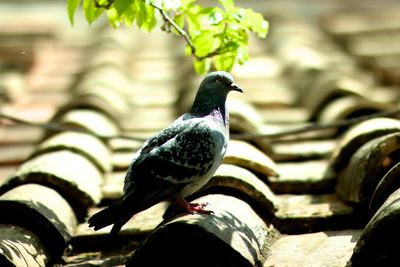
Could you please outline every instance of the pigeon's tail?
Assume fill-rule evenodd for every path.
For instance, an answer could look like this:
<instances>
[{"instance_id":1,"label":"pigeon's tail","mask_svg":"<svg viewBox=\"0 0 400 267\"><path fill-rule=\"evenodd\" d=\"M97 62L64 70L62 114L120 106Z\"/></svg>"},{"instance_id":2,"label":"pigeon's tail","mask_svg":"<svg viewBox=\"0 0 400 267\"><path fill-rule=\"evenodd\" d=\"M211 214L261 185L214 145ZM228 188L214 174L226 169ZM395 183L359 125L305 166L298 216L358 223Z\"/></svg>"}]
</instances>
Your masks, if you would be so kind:
<instances>
[{"instance_id":1,"label":"pigeon's tail","mask_svg":"<svg viewBox=\"0 0 400 267\"><path fill-rule=\"evenodd\" d=\"M94 227L94 231L95 229L96 231L109 225L114 224L119 211L119 203L115 203L104 209L98 212L88 219L89 227Z\"/></svg>"},{"instance_id":2,"label":"pigeon's tail","mask_svg":"<svg viewBox=\"0 0 400 267\"><path fill-rule=\"evenodd\" d=\"M88 221L89 227L93 227L96 231L105 227L109 225L114 224L110 234L114 235L118 233L123 225L129 220L131 216L127 216L126 212L123 208L123 202L117 202L100 211L92 216Z\"/></svg>"}]
</instances>

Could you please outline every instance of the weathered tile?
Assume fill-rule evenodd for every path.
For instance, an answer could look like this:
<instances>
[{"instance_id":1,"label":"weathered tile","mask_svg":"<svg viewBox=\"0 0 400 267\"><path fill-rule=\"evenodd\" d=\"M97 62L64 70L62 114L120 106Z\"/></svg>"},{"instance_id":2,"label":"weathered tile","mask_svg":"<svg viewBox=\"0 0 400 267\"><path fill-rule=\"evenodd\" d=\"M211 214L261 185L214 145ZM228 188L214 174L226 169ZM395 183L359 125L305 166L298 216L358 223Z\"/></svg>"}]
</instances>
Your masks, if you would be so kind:
<instances>
[{"instance_id":1,"label":"weathered tile","mask_svg":"<svg viewBox=\"0 0 400 267\"><path fill-rule=\"evenodd\" d=\"M35 56L35 63L28 72L29 89L32 90L38 89L41 87L32 86L32 78L37 77L50 78L50 80L43 79L43 85L48 84L53 84L52 80L54 76L61 76L70 77L71 81L75 78L75 75L79 75L82 71L84 69L87 58L86 51L87 47L83 46L73 46L66 44L55 44L51 41L44 43L42 42L41 46ZM63 83L51 89L55 91L62 91L67 89L69 87L61 86L65 84Z\"/></svg>"},{"instance_id":2,"label":"weathered tile","mask_svg":"<svg viewBox=\"0 0 400 267\"><path fill-rule=\"evenodd\" d=\"M45 267L49 262L50 256L38 237L30 231L24 228L10 224L0 224L0 265L3 266L35 267Z\"/></svg>"},{"instance_id":3,"label":"weathered tile","mask_svg":"<svg viewBox=\"0 0 400 267\"><path fill-rule=\"evenodd\" d=\"M76 108L97 110L103 113L112 118L114 122L120 124L120 121L124 116L128 108L127 102L122 94L106 85L99 82L96 84L89 85L84 88L80 88L78 92L72 97L70 102L60 108L59 111L66 110L70 110Z\"/></svg>"},{"instance_id":4,"label":"weathered tile","mask_svg":"<svg viewBox=\"0 0 400 267\"><path fill-rule=\"evenodd\" d=\"M0 184L4 183L5 179L14 173L17 167L18 166L1 166L0 169Z\"/></svg>"},{"instance_id":5,"label":"weathered tile","mask_svg":"<svg viewBox=\"0 0 400 267\"><path fill-rule=\"evenodd\" d=\"M271 158L277 162L281 162L300 161L316 159L322 159L326 158L331 155L332 152L337 145L337 140L333 139L327 139L323 140L300 140L286 141L280 142L278 141L271 144L273 152Z\"/></svg>"},{"instance_id":6,"label":"weathered tile","mask_svg":"<svg viewBox=\"0 0 400 267\"><path fill-rule=\"evenodd\" d=\"M395 119L387 118L375 118L360 123L355 125L348 130L343 134L339 140L338 144L334 150L331 156L330 163L331 161L331 169L336 173L338 173L346 167L354 153L363 145L369 141L373 139L390 133L400 131L400 121Z\"/></svg>"},{"instance_id":7,"label":"weathered tile","mask_svg":"<svg viewBox=\"0 0 400 267\"><path fill-rule=\"evenodd\" d=\"M360 96L358 97L366 96L371 84L364 80L360 74L341 71L333 71L325 73L319 77L303 96L304 96L303 104L310 110L310 120L316 119L329 102L341 96ZM310 95L314 97L305 97Z\"/></svg>"},{"instance_id":8,"label":"weathered tile","mask_svg":"<svg viewBox=\"0 0 400 267\"><path fill-rule=\"evenodd\" d=\"M350 52L354 55L364 57L378 57L382 55L395 55L400 53L400 49L397 44L400 40L400 23L397 31L383 33L381 32L377 34L359 35L350 36L347 41L347 46Z\"/></svg>"},{"instance_id":9,"label":"weathered tile","mask_svg":"<svg viewBox=\"0 0 400 267\"><path fill-rule=\"evenodd\" d=\"M168 106L153 106L151 107L133 107L122 123L124 130L128 132L141 131L152 131L155 133L164 128L168 126L171 122L175 120L178 116L172 108Z\"/></svg>"},{"instance_id":10,"label":"weathered tile","mask_svg":"<svg viewBox=\"0 0 400 267\"><path fill-rule=\"evenodd\" d=\"M277 201L273 192L269 188L269 187L265 182L260 180L255 174L243 168L229 164L222 164L217 170L213 177L204 187L205 188L199 190L200 195L204 194L203 191L219 192L224 192L224 189L232 189L237 191L237 195L246 195L254 202L267 211L272 213L277 210Z\"/></svg>"},{"instance_id":11,"label":"weathered tile","mask_svg":"<svg viewBox=\"0 0 400 267\"><path fill-rule=\"evenodd\" d=\"M135 151L119 151L121 152L117 152L113 153L112 158L113 171L126 171L132 161L135 154Z\"/></svg>"},{"instance_id":12,"label":"weathered tile","mask_svg":"<svg viewBox=\"0 0 400 267\"><path fill-rule=\"evenodd\" d=\"M9 166L16 165L20 164L28 158L35 149L35 145L31 144L15 144L13 145L8 145L4 146L4 145L0 147L0 165Z\"/></svg>"},{"instance_id":13,"label":"weathered tile","mask_svg":"<svg viewBox=\"0 0 400 267\"><path fill-rule=\"evenodd\" d=\"M60 91L43 89L39 89L33 92L30 90L27 94L27 99L28 97L30 103L34 105L41 105L49 103L51 103L56 107L58 108L66 103L67 103L70 98L70 96L69 92L65 91Z\"/></svg>"},{"instance_id":14,"label":"weathered tile","mask_svg":"<svg viewBox=\"0 0 400 267\"><path fill-rule=\"evenodd\" d=\"M138 139L141 138L141 140L137 140L124 138L114 138L108 141L110 148L114 153L117 152L130 152L133 156L133 152L138 150L143 144L146 140L145 136L141 137L137 136L136 135L135 133L129 134L131 133L124 133L124 135L138 137Z\"/></svg>"},{"instance_id":15,"label":"weathered tile","mask_svg":"<svg viewBox=\"0 0 400 267\"><path fill-rule=\"evenodd\" d=\"M13 125L2 125L0 128L0 145L13 144L22 144L29 143L27 144L37 143L40 139L44 131L44 130L38 127L27 126L23 125Z\"/></svg>"},{"instance_id":16,"label":"weathered tile","mask_svg":"<svg viewBox=\"0 0 400 267\"><path fill-rule=\"evenodd\" d=\"M30 230L40 239L44 246L44 249L50 253L49 255L53 260L61 255L66 247L71 238L77 224L75 215L71 207L66 200L53 189L37 184L26 184L14 188L7 192L3 193L0 197L0 209L3 214L8 214L0 219L1 223L18 225Z\"/></svg>"},{"instance_id":17,"label":"weathered tile","mask_svg":"<svg viewBox=\"0 0 400 267\"><path fill-rule=\"evenodd\" d=\"M105 115L99 112L92 110L79 109L75 109L67 112L63 114L58 115L54 118L55 122L63 126L72 127L85 130L95 134L99 136L115 136L119 134L119 130L117 124Z\"/></svg>"},{"instance_id":18,"label":"weathered tile","mask_svg":"<svg viewBox=\"0 0 400 267\"><path fill-rule=\"evenodd\" d=\"M126 240L140 241L144 239L146 235L155 229L159 224L163 222L163 215L169 204L168 202L161 202L145 210L136 214L123 226L119 235L112 238L115 242L126 242ZM80 248L77 250L91 251L90 246L93 246L100 250L108 250L114 248L113 242L104 242L104 239L110 238L109 233L111 229L111 226L106 227L95 232L85 221L83 224L79 224L72 241L73 244ZM88 217L99 211L99 208L92 208L89 211Z\"/></svg>"},{"instance_id":19,"label":"weathered tile","mask_svg":"<svg viewBox=\"0 0 400 267\"><path fill-rule=\"evenodd\" d=\"M64 150L65 151L50 152L31 159L23 164L4 182L0 188L0 192L4 193L22 184L35 183L43 184L55 189L66 199L67 199L77 215L78 219L82 219L86 214L87 209L100 201L101 195L100 186L102 182L102 176L100 172L89 160L82 156L73 152Z\"/></svg>"},{"instance_id":20,"label":"weathered tile","mask_svg":"<svg viewBox=\"0 0 400 267\"><path fill-rule=\"evenodd\" d=\"M230 118L230 131L235 132L258 132L263 123L263 119L258 113L256 109L252 105L247 102L234 99L228 99L227 102L227 107L229 111Z\"/></svg>"},{"instance_id":21,"label":"weathered tile","mask_svg":"<svg viewBox=\"0 0 400 267\"><path fill-rule=\"evenodd\" d=\"M303 107L279 107L273 106L275 107L258 107L257 111L260 117L261 116L265 124L283 124L281 125L286 126L289 124L305 123L310 116L308 110Z\"/></svg>"},{"instance_id":22,"label":"weathered tile","mask_svg":"<svg viewBox=\"0 0 400 267\"><path fill-rule=\"evenodd\" d=\"M332 139L332 133L331 129L312 129L316 127L316 124L312 122L306 122L302 122L282 123L283 122L273 123L265 123L260 131L260 134L265 136L266 140L273 144L295 143L299 142L301 146L301 141L321 141L327 139Z\"/></svg>"},{"instance_id":23,"label":"weathered tile","mask_svg":"<svg viewBox=\"0 0 400 267\"><path fill-rule=\"evenodd\" d=\"M369 203L369 214L373 214L377 211L393 192L400 188L400 180L397 178L399 174L400 167L400 163L398 162L385 174L378 184L373 194Z\"/></svg>"},{"instance_id":24,"label":"weathered tile","mask_svg":"<svg viewBox=\"0 0 400 267\"><path fill-rule=\"evenodd\" d=\"M392 133L371 140L362 146L355 152L351 158L348 166L339 174L336 192L343 200L362 209L367 208L375 189L385 174L397 161L396 154L400 146L399 139L399 133Z\"/></svg>"},{"instance_id":25,"label":"weathered tile","mask_svg":"<svg viewBox=\"0 0 400 267\"><path fill-rule=\"evenodd\" d=\"M26 70L34 61L34 54L33 47L31 43L26 43L26 40L18 40L18 38L10 38L10 36L5 36L3 35L1 39L0 54L1 63L0 66L2 68L10 68L22 70Z\"/></svg>"},{"instance_id":26,"label":"weathered tile","mask_svg":"<svg viewBox=\"0 0 400 267\"><path fill-rule=\"evenodd\" d=\"M319 267L323 266L338 267L346 267L352 253L352 251L361 233L361 230L340 230L338 231L328 231L295 235L288 235L282 237L274 243L270 250L271 252L263 265L265 267L287 267L291 266L306 267Z\"/></svg>"},{"instance_id":27,"label":"weathered tile","mask_svg":"<svg viewBox=\"0 0 400 267\"><path fill-rule=\"evenodd\" d=\"M55 113L57 106L53 103L31 103L28 98L26 101L21 102L17 104L7 104L2 107L2 111L6 114L17 118L28 119L31 121L38 123L44 123L48 122Z\"/></svg>"},{"instance_id":28,"label":"weathered tile","mask_svg":"<svg viewBox=\"0 0 400 267\"><path fill-rule=\"evenodd\" d=\"M343 227L354 228L359 226L364 218L357 218L352 207L346 204L342 201L334 194L310 195L309 194L295 195L284 194L282 195L276 195L278 202L278 211L274 213L275 218L274 218L273 222L276 228L282 233L301 233L322 230L327 228L332 229L343 229Z\"/></svg>"},{"instance_id":29,"label":"weathered tile","mask_svg":"<svg viewBox=\"0 0 400 267\"><path fill-rule=\"evenodd\" d=\"M290 106L296 103L295 95L285 84L280 81L272 80L266 80L261 82L264 86L257 86L256 82L252 80L252 85L248 86L248 91L244 85L245 94L238 96L233 95L231 99L239 99L245 101L254 105L258 107ZM267 98L265 95L266 90L270 92L270 94Z\"/></svg>"},{"instance_id":30,"label":"weathered tile","mask_svg":"<svg viewBox=\"0 0 400 267\"><path fill-rule=\"evenodd\" d=\"M95 251L76 253L69 255L64 256L63 259L66 262L61 266L66 267L85 267L89 265L92 267L99 266L106 266L123 267L128 258L131 257L137 244L133 242L126 241L127 245L126 244L121 248L117 248L111 251ZM103 241L107 243L107 240Z\"/></svg>"},{"instance_id":31,"label":"weathered tile","mask_svg":"<svg viewBox=\"0 0 400 267\"><path fill-rule=\"evenodd\" d=\"M265 177L270 176L279 176L275 163L265 154L259 150L254 146L246 142L242 141L234 140L230 140L226 154L223 160L224 163L234 164L248 169Z\"/></svg>"},{"instance_id":32,"label":"weathered tile","mask_svg":"<svg viewBox=\"0 0 400 267\"><path fill-rule=\"evenodd\" d=\"M27 87L26 81L26 77L21 74L23 73L13 72L0 72L0 96L4 101L13 102L21 98L26 91Z\"/></svg>"},{"instance_id":33,"label":"weathered tile","mask_svg":"<svg viewBox=\"0 0 400 267\"><path fill-rule=\"evenodd\" d=\"M115 171L111 173L106 174L104 178L104 182L101 189L102 189L102 199L105 200L115 200L123 196L124 179L126 174L127 169L126 169L122 171Z\"/></svg>"},{"instance_id":34,"label":"weathered tile","mask_svg":"<svg viewBox=\"0 0 400 267\"><path fill-rule=\"evenodd\" d=\"M82 75L82 77L79 82L74 89L76 93L87 90L94 86L99 85L99 84L114 90L116 93L121 94L126 93L132 90L133 84L131 80L124 70L125 69L113 64L104 64L99 66L93 67L88 68Z\"/></svg>"},{"instance_id":35,"label":"weathered tile","mask_svg":"<svg viewBox=\"0 0 400 267\"><path fill-rule=\"evenodd\" d=\"M238 100L232 99L234 100L227 100L227 107L229 111L230 119L230 123L229 128L231 133L233 133L231 136L232 139L243 139L240 135L252 134L256 135L261 134L263 126L263 118L259 115L257 111L251 104L244 101ZM263 138L253 138L249 140L255 144L262 150L269 154L271 153L271 148L269 143L267 139Z\"/></svg>"},{"instance_id":36,"label":"weathered tile","mask_svg":"<svg viewBox=\"0 0 400 267\"><path fill-rule=\"evenodd\" d=\"M325 106L320 112L317 119L321 123L332 123L338 121L361 116L365 115L369 115L387 110L391 110L396 108L395 104L383 103L366 99L362 97L356 96L342 96L344 97L339 97L329 102ZM347 129L344 127L339 128L341 129L336 129L335 134L340 130Z\"/></svg>"},{"instance_id":37,"label":"weathered tile","mask_svg":"<svg viewBox=\"0 0 400 267\"><path fill-rule=\"evenodd\" d=\"M70 107L92 109L109 119L112 130L96 119L71 120L60 123L106 135L131 135L139 140L112 139L106 142L112 152L113 172L108 172L99 192L100 207L93 202L81 210L89 209L89 215L121 196L124 175L134 153L148 137L190 108L200 76L194 74L190 60L183 58L184 44L157 29L151 34L145 34L133 28L108 29L101 23L88 27L82 16L76 16L76 26L71 27L66 20L58 20L65 11L65 3L21 5L17 10L11 2L2 4L0 11L0 65L22 73L26 79L28 92L22 102L5 105L3 110L20 117L46 123L58 108L73 96L79 96ZM297 128L317 120L328 122L356 114L362 106L357 102L343 101L351 95L382 103L397 103L396 88L379 95L376 83L400 85L397 56L389 54L396 50L395 43L387 43L387 33L396 40L398 8L387 8L390 1L382 1L378 10L371 2L360 8L358 3L352 3L354 10L347 12L348 4L332 1L327 5L311 5L307 3L289 4L284 1L267 6L256 1L248 1L245 5L264 12L272 25L267 39L250 38L250 62L232 69L235 79L245 90L245 94L233 96L234 101L238 100L252 108L251 112L239 105L231 114L231 135L251 133L272 134ZM338 143L337 135L341 130L313 132L276 138L243 139L263 154L278 162L276 169L282 175L278 178L260 173L264 163L249 150L243 149L234 155L237 159L228 169L224 163L206 189L197 194L222 193L237 197L250 204L264 221L271 221L285 233L302 233L283 237L261 249L270 253L264 266L327 266L344 267L362 230L325 231L329 229L363 228L367 214L359 214L334 194L312 195L307 193L325 193L333 188L337 172L327 169L325 177L326 159ZM155 207L133 217L117 237L108 236L108 228L96 233L83 221L63 258L62 266L100 266L123 265L136 250L139 243L160 223L167 204L161 203ZM210 241L189 246L194 240L179 244L185 248L180 251L170 245L181 237L174 235L162 249L172 255L178 251L177 260L187 260L181 265L200 265L208 260L207 266L219 264L211 257L222 258L221 265L235 264L240 266L242 256L225 257L233 248L203 229L195 228L196 232L203 232ZM15 160L14 155L21 155L18 148L24 144L32 145L40 141L42 129L22 127L21 131L9 128L10 123L6 122L1 140L0 156L9 149L16 148L0 170L0 176L8 176L23 159ZM376 188L375 210L397 186L395 181L397 152L388 155L383 172L387 172L385 177L393 182ZM346 162L367 140L360 137L359 143L349 142L350 154L343 153L332 159ZM240 227L254 223L253 217L242 214L229 230L241 233ZM237 210L236 202L226 201L218 196L225 213ZM326 20L322 20L325 32L320 28L319 11L329 15L331 7L335 12ZM75 148L90 152L86 146L72 140L67 149ZM332 36L354 55L349 55L334 43ZM222 247L203 256L193 251L211 250L217 246ZM169 257L157 254L164 266ZM276 192L295 192L299 195L281 195ZM371 123L370 130L385 133L386 129L375 129ZM59 161L73 169L73 162ZM179 226L171 232L165 231L165 235L179 232ZM155 252L151 251L147 261L154 258ZM319 230L324 232L309 234L304 233ZM64 186L50 185L58 190ZM192 219L203 215L182 217ZM357 90L367 88L367 94ZM198 225L188 225L191 231ZM250 242L240 248L250 248ZM98 166L107 162L99 159ZM395 236L395 228L389 232Z\"/></svg>"},{"instance_id":38,"label":"weathered tile","mask_svg":"<svg viewBox=\"0 0 400 267\"><path fill-rule=\"evenodd\" d=\"M336 180L334 176L328 172L328 160L310 160L308 161L293 162L281 163L277 163L277 168L280 175L279 177L269 177L268 179L270 188L276 193L289 193L293 194L297 193L302 194L312 193L333 192Z\"/></svg>"},{"instance_id":39,"label":"weathered tile","mask_svg":"<svg viewBox=\"0 0 400 267\"><path fill-rule=\"evenodd\" d=\"M337 13L332 13L326 16L323 24L326 29L333 34L338 35L349 35L381 31L394 29L397 30L400 28L400 23L397 19L400 13L399 8L395 5L389 8L388 7L380 9L360 10L356 10L344 12L339 14Z\"/></svg>"},{"instance_id":40,"label":"weathered tile","mask_svg":"<svg viewBox=\"0 0 400 267\"><path fill-rule=\"evenodd\" d=\"M95 137L88 134L73 132L63 132L55 135L45 140L39 144L32 156L33 157L53 151L68 150L75 152L84 156L94 164L100 171L104 173L112 171L111 158L111 153L106 145L102 141Z\"/></svg>"},{"instance_id":41,"label":"weathered tile","mask_svg":"<svg viewBox=\"0 0 400 267\"><path fill-rule=\"evenodd\" d=\"M176 101L177 96L174 90L168 90L168 85L164 86L160 88L154 88L151 84L147 84L141 88L137 88L137 90L132 90L131 96L128 100L131 105L141 107L155 107L166 106L170 107L170 105L174 105ZM193 97L192 99L191 103L193 101ZM136 86L136 81L135 84Z\"/></svg>"},{"instance_id":42,"label":"weathered tile","mask_svg":"<svg viewBox=\"0 0 400 267\"><path fill-rule=\"evenodd\" d=\"M203 257L197 258L195 262L190 261L195 266L209 266L229 262L231 266L250 266L259 265L263 262L265 249L271 244L277 233L272 226L262 221L250 207L248 204L233 197L221 195L209 195L196 200L199 202L209 202L209 208L215 213L210 215L202 214L186 215L178 217L162 224L153 232L151 233L127 264L127 266L143 266L163 264L167 264L175 266L182 266L186 265L193 256L193 251L201 251L208 257ZM156 253L159 257L150 257Z\"/></svg>"},{"instance_id":43,"label":"weathered tile","mask_svg":"<svg viewBox=\"0 0 400 267\"><path fill-rule=\"evenodd\" d=\"M108 66L112 65L122 69L127 67L129 63L128 49L130 49L129 45L125 44L129 47L122 47L123 45L119 44L114 40L109 39L104 42L99 42L96 47L93 48L93 56L89 60L88 64L88 68L93 69L104 66ZM130 36L127 32L125 36Z\"/></svg>"},{"instance_id":44,"label":"weathered tile","mask_svg":"<svg viewBox=\"0 0 400 267\"><path fill-rule=\"evenodd\" d=\"M73 83L75 78L68 75L61 74L48 76L48 75L31 74L28 78L29 88L30 92L40 91L44 91L63 92L67 91Z\"/></svg>"},{"instance_id":45,"label":"weathered tile","mask_svg":"<svg viewBox=\"0 0 400 267\"><path fill-rule=\"evenodd\" d=\"M258 78L267 78L276 77L281 75L283 71L283 67L281 62L272 56L263 54L265 55L257 55L252 57L243 65L237 65L233 68L232 73L238 80L244 79L255 80Z\"/></svg>"},{"instance_id":46,"label":"weathered tile","mask_svg":"<svg viewBox=\"0 0 400 267\"><path fill-rule=\"evenodd\" d=\"M398 189L389 196L389 197L368 223L361 235L354 249L354 252L351 258L351 262L353 267L362 266L395 266L398 262L398 251L396 248L395 243L399 237L399 232L398 227L400 210L399 201L400 190Z\"/></svg>"}]
</instances>

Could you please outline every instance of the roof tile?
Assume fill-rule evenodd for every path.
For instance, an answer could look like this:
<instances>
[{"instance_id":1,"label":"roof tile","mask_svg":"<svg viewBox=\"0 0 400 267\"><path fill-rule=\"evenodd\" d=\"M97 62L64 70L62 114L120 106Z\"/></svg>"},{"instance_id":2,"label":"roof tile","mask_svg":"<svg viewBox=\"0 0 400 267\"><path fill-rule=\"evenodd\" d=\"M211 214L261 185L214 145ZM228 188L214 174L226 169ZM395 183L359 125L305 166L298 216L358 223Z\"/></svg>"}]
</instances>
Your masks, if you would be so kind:
<instances>
[{"instance_id":1,"label":"roof tile","mask_svg":"<svg viewBox=\"0 0 400 267\"><path fill-rule=\"evenodd\" d=\"M43 244L45 250L51 254L45 256L58 262L58 258L62 255L74 232L77 222L75 215L71 207L65 199L54 190L44 186L33 184L27 184L16 187L1 195L0 200L0 209L8 216L2 216L1 224L13 224L25 228L33 232L40 240Z\"/></svg>"},{"instance_id":2,"label":"roof tile","mask_svg":"<svg viewBox=\"0 0 400 267\"><path fill-rule=\"evenodd\" d=\"M399 34L398 19L399 7L386 0L377 8L373 2L362 7L334 0L327 5L305 2L295 4L284 1L265 3L251 1L245 3L265 13L272 26L267 40L250 37L251 61L232 70L234 78L245 90L245 94L233 96L229 100L231 115L231 140L225 161L205 188L189 198L208 202L215 215L174 215L174 207L163 202L134 216L116 237L108 237L109 228L96 232L87 227L86 218L121 196L124 177L133 155L147 138L189 109L201 77L194 74L190 61L183 58L184 43L157 30L150 35L124 27L114 30L107 29L102 23L88 27L77 16L75 28L60 19L65 12L65 3L26 3L9 12L15 3L0 4L0 75L16 74L20 83L6 81L5 99L0 100L2 111L34 122L47 122L67 128L64 133L21 125L2 118L0 157L0 212L9 215L0 217L0 236L11 242L0 242L0 264L43 266L54 260L61 266L115 266L141 264L148 267L151 260L175 266L191 264L202 266L322 266L344 267L351 262L358 266L396 258L397 254L385 239L398 237L398 186L397 118L368 120L357 125L281 137L261 137L254 140L242 136L250 133L269 134L298 128L316 122L327 123L380 110L386 111L398 107L399 67L395 44ZM59 239L57 246L52 245L52 238ZM26 252L36 250L37 258ZM72 132L70 128L80 129L83 133ZM3 200L12 194L13 200ZM35 222L45 223L35 228ZM58 216L49 216L49 210Z\"/></svg>"},{"instance_id":3,"label":"roof tile","mask_svg":"<svg viewBox=\"0 0 400 267\"><path fill-rule=\"evenodd\" d=\"M92 205L100 202L101 194L100 187L103 178L99 170L85 157L79 154L66 150L62 150L39 155L33 158L20 165L16 172L11 175L0 188L2 194L12 189L24 184L37 183L56 189L61 195L67 199L74 210L79 220L85 217L88 208Z\"/></svg>"}]
</instances>

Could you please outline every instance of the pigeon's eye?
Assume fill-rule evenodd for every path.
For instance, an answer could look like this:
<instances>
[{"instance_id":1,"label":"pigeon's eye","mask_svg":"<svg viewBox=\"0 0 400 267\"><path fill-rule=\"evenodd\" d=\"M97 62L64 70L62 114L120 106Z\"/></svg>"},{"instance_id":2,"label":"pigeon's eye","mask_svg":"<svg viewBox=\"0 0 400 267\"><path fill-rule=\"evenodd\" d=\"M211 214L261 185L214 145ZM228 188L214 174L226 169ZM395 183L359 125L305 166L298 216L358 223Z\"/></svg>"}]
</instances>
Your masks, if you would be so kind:
<instances>
[{"instance_id":1,"label":"pigeon's eye","mask_svg":"<svg viewBox=\"0 0 400 267\"><path fill-rule=\"evenodd\" d=\"M223 84L224 83L222 78L218 77L216 80L216 83Z\"/></svg>"}]
</instances>

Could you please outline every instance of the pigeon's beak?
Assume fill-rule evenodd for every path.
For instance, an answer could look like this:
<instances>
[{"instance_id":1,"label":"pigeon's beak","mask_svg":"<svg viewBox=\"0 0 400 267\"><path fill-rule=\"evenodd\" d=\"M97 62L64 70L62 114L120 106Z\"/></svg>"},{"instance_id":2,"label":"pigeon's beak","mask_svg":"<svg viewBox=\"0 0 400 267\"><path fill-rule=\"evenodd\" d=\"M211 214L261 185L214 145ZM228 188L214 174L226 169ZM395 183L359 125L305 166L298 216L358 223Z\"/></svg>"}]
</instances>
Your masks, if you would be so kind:
<instances>
[{"instance_id":1,"label":"pigeon's beak","mask_svg":"<svg viewBox=\"0 0 400 267\"><path fill-rule=\"evenodd\" d=\"M242 93L244 92L242 88L235 83L232 83L230 86L230 90L237 91Z\"/></svg>"}]
</instances>

